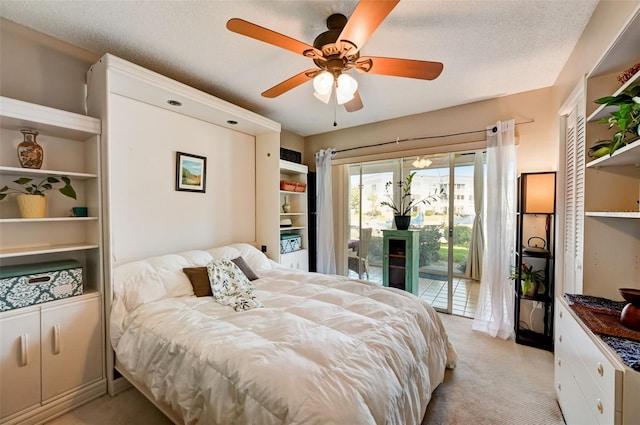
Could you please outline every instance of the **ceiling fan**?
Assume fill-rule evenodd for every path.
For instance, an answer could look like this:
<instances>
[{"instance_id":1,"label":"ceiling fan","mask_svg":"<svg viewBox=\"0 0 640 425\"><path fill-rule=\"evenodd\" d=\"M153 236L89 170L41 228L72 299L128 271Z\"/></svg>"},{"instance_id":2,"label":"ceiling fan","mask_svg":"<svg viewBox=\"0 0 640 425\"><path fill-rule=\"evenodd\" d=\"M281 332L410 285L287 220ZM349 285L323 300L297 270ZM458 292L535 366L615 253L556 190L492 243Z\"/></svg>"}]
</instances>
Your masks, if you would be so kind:
<instances>
[{"instance_id":1,"label":"ceiling fan","mask_svg":"<svg viewBox=\"0 0 640 425\"><path fill-rule=\"evenodd\" d=\"M335 86L337 104L345 104L345 109L349 112L360 110L363 106L357 87L357 81L347 72L354 67L357 72L430 80L437 78L443 70L443 63L406 59L365 56L360 56L360 49L400 0L360 0L349 20L343 14L334 14L328 17L327 22L328 31L322 33L316 37L312 46L271 30L238 18L232 18L227 23L227 27L230 31L256 39L275 46L283 48L312 59L317 68L308 69L286 80L263 92L262 97L274 98L312 79L315 91L314 95L327 104L331 97L332 90Z\"/></svg>"}]
</instances>

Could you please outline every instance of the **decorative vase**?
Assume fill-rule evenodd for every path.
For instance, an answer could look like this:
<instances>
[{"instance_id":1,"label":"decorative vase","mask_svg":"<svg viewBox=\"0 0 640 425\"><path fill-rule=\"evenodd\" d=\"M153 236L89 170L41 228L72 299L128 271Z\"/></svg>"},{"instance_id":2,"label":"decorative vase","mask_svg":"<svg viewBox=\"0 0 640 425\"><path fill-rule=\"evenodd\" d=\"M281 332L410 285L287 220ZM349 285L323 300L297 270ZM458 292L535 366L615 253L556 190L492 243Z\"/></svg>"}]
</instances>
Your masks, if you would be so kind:
<instances>
[{"instance_id":1,"label":"decorative vase","mask_svg":"<svg viewBox=\"0 0 640 425\"><path fill-rule=\"evenodd\" d=\"M37 142L35 137L39 134L36 130L23 129L19 131L24 135L24 139L17 147L17 153L22 168L40 169L43 162L43 149Z\"/></svg>"},{"instance_id":2,"label":"decorative vase","mask_svg":"<svg viewBox=\"0 0 640 425\"><path fill-rule=\"evenodd\" d=\"M284 202L282 206L282 209L283 213L289 213L291 208L291 207L288 201L288 196L284 196Z\"/></svg>"},{"instance_id":3,"label":"decorative vase","mask_svg":"<svg viewBox=\"0 0 640 425\"><path fill-rule=\"evenodd\" d=\"M620 288L619 291L622 296L628 303L623 308L621 313L620 322L626 327L633 330L640 331L640 289L628 288Z\"/></svg>"},{"instance_id":4,"label":"decorative vase","mask_svg":"<svg viewBox=\"0 0 640 425\"><path fill-rule=\"evenodd\" d=\"M21 218L44 218L46 215L46 195L41 195L19 194L16 197Z\"/></svg>"},{"instance_id":5,"label":"decorative vase","mask_svg":"<svg viewBox=\"0 0 640 425\"><path fill-rule=\"evenodd\" d=\"M395 215L394 218L397 230L408 230L408 229L410 225L411 216L409 215Z\"/></svg>"}]
</instances>

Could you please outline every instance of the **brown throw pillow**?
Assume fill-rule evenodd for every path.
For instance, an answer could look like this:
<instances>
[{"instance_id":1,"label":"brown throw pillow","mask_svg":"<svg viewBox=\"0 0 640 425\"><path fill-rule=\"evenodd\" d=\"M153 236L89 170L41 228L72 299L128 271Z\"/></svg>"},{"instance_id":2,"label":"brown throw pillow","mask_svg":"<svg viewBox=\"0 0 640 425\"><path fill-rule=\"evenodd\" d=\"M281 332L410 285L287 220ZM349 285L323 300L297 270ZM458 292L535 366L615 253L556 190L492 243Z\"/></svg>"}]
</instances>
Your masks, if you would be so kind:
<instances>
[{"instance_id":1,"label":"brown throw pillow","mask_svg":"<svg viewBox=\"0 0 640 425\"><path fill-rule=\"evenodd\" d=\"M193 287L194 293L197 297L212 296L212 292L211 288L208 274L207 267L191 267L187 268L183 268L183 272L187 275Z\"/></svg>"},{"instance_id":2,"label":"brown throw pillow","mask_svg":"<svg viewBox=\"0 0 640 425\"><path fill-rule=\"evenodd\" d=\"M237 258L230 260L234 263L235 263L246 276L249 280L250 282L259 278L253 271L242 257L237 257Z\"/></svg>"}]
</instances>

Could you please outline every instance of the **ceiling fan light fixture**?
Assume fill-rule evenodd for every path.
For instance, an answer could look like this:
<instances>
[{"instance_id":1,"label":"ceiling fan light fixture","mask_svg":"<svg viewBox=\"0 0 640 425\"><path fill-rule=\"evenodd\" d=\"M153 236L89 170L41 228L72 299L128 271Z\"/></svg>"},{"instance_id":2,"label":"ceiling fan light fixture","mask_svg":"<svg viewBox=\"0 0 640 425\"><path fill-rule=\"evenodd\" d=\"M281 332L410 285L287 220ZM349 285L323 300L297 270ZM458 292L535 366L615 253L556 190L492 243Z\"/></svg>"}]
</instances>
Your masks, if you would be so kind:
<instances>
[{"instance_id":1,"label":"ceiling fan light fixture","mask_svg":"<svg viewBox=\"0 0 640 425\"><path fill-rule=\"evenodd\" d=\"M425 158L421 158L417 157L415 161L413 161L412 166L416 168L425 168L429 167L432 163L431 159Z\"/></svg>"},{"instance_id":2,"label":"ceiling fan light fixture","mask_svg":"<svg viewBox=\"0 0 640 425\"><path fill-rule=\"evenodd\" d=\"M322 96L330 94L333 86L334 80L333 76L327 71L322 71L316 75L313 79L313 85L315 92Z\"/></svg>"},{"instance_id":3,"label":"ceiling fan light fixture","mask_svg":"<svg viewBox=\"0 0 640 425\"><path fill-rule=\"evenodd\" d=\"M354 94L343 93L340 89L336 89L336 101L338 105L342 105L347 102L348 102L354 98Z\"/></svg>"},{"instance_id":4,"label":"ceiling fan light fixture","mask_svg":"<svg viewBox=\"0 0 640 425\"><path fill-rule=\"evenodd\" d=\"M331 91L330 91L325 94L320 94L319 92L315 91L314 94L315 97L321 101L326 104L328 104L331 98Z\"/></svg>"},{"instance_id":5,"label":"ceiling fan light fixture","mask_svg":"<svg viewBox=\"0 0 640 425\"><path fill-rule=\"evenodd\" d=\"M346 73L341 73L337 79L337 92L345 96L351 96L352 99L358 87L357 81L350 75Z\"/></svg>"}]
</instances>

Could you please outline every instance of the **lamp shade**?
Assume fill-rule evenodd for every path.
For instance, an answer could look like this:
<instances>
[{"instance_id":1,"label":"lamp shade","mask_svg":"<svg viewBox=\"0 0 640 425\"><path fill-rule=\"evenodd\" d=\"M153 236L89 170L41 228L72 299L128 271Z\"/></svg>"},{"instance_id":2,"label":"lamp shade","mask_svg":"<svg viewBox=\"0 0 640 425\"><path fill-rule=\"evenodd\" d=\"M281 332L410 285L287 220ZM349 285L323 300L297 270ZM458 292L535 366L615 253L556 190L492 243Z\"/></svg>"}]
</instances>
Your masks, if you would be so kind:
<instances>
[{"instance_id":1,"label":"lamp shade","mask_svg":"<svg viewBox=\"0 0 640 425\"><path fill-rule=\"evenodd\" d=\"M319 92L315 91L314 92L314 96L318 99L322 101L323 103L328 104L331 98L331 91L329 91L325 94L320 94Z\"/></svg>"},{"instance_id":2,"label":"lamp shade","mask_svg":"<svg viewBox=\"0 0 640 425\"><path fill-rule=\"evenodd\" d=\"M336 89L339 93L345 97L349 97L353 98L355 92L356 92L358 85L357 81L350 75L346 73L343 73L338 76L337 81L337 89Z\"/></svg>"},{"instance_id":3,"label":"lamp shade","mask_svg":"<svg viewBox=\"0 0 640 425\"><path fill-rule=\"evenodd\" d=\"M333 85L334 79L330 73L326 71L322 71L314 77L313 81L313 85L315 92L322 96L324 96L330 93Z\"/></svg>"},{"instance_id":4,"label":"lamp shade","mask_svg":"<svg viewBox=\"0 0 640 425\"><path fill-rule=\"evenodd\" d=\"M336 92L336 100L339 105L341 105L353 99L355 94L351 93L352 94L344 93L337 89Z\"/></svg>"},{"instance_id":5,"label":"lamp shade","mask_svg":"<svg viewBox=\"0 0 640 425\"><path fill-rule=\"evenodd\" d=\"M544 173L533 173L523 174L522 189L522 213L532 213L551 214L555 212L555 172L546 172Z\"/></svg>"}]
</instances>

